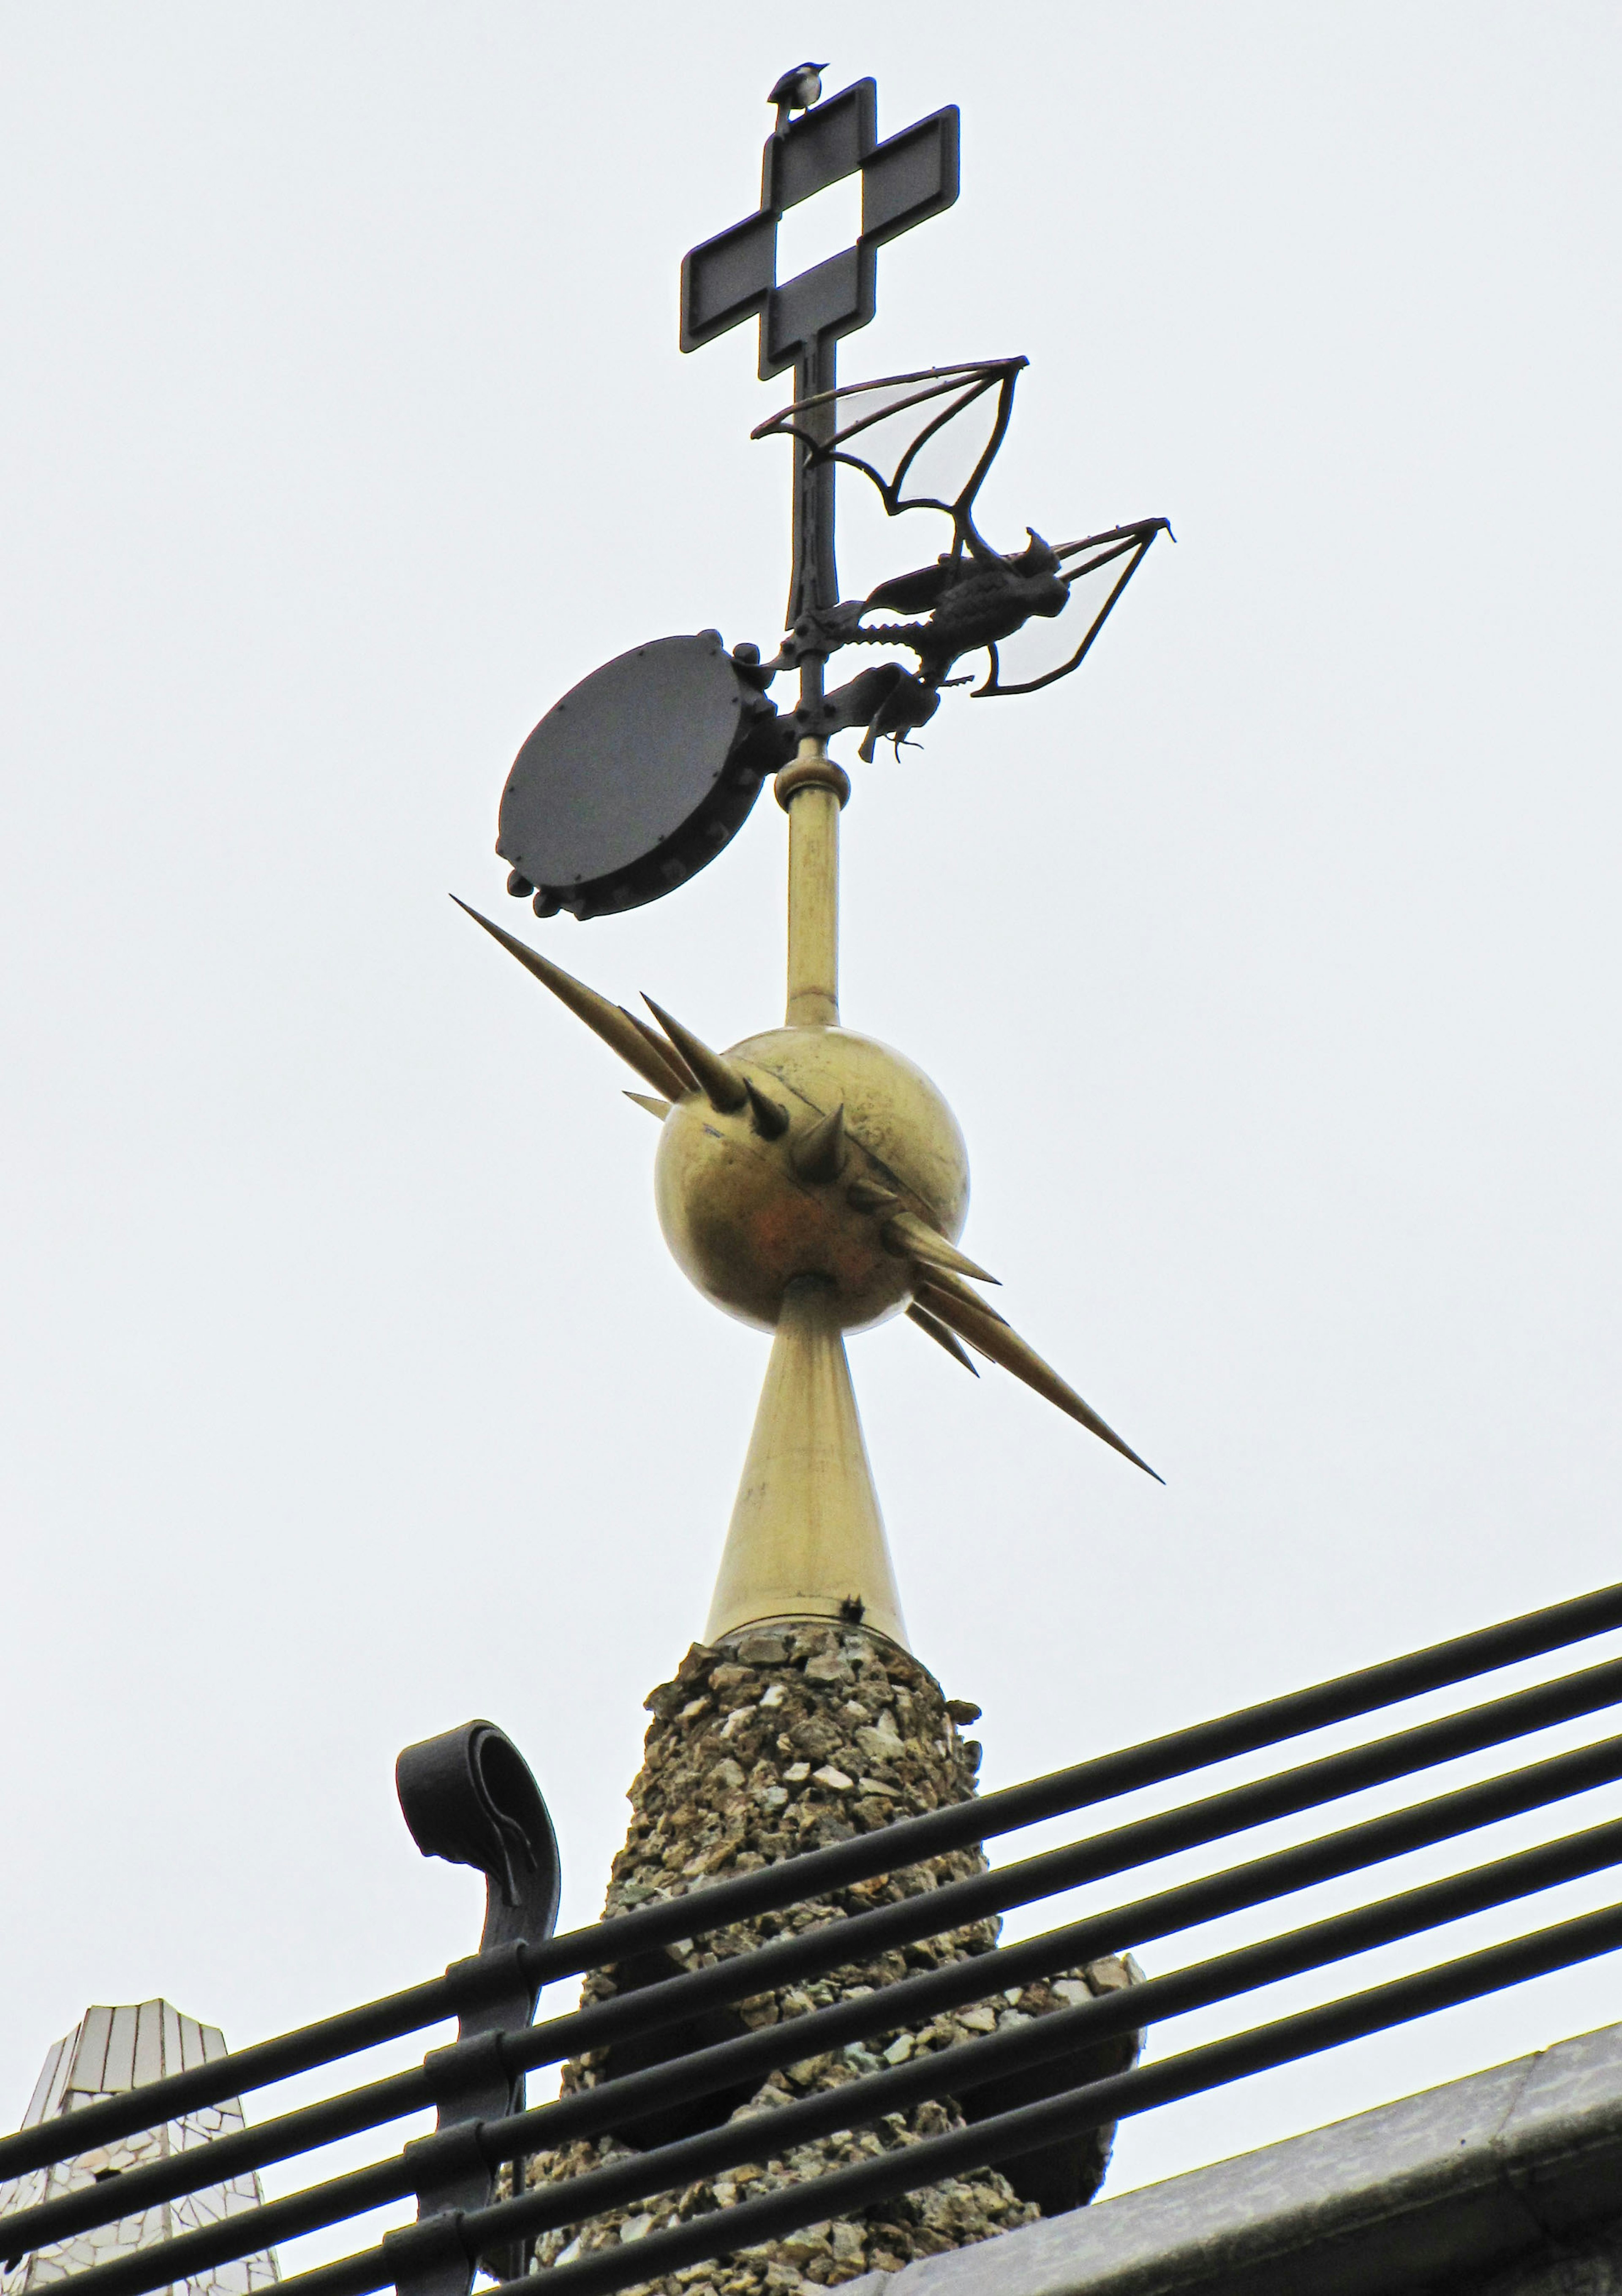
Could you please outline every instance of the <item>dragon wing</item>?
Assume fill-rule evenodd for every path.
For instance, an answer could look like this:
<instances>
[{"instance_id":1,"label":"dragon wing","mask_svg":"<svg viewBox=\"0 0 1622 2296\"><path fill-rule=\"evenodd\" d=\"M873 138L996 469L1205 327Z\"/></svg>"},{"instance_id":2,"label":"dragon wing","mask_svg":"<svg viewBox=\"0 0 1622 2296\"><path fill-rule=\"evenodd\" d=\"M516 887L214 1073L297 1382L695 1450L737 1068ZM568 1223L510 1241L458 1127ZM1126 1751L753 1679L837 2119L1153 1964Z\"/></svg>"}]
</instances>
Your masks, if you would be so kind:
<instances>
[{"instance_id":1,"label":"dragon wing","mask_svg":"<svg viewBox=\"0 0 1622 2296\"><path fill-rule=\"evenodd\" d=\"M1078 668L1157 535L1171 529L1163 517L1107 530L1058 547L1064 570L1061 577L1069 591L1069 604L1059 618L1030 621L1012 637L987 649L990 668L983 683L973 690L978 698L1032 692L1057 681Z\"/></svg>"},{"instance_id":2,"label":"dragon wing","mask_svg":"<svg viewBox=\"0 0 1622 2296\"><path fill-rule=\"evenodd\" d=\"M1018 373L1028 363L1023 357L931 370L841 387L787 406L755 430L750 437L787 436L800 441L816 460L841 463L865 474L878 488L889 516L923 507L942 512L953 520L954 555L967 546L990 554L973 525L972 505L1008 428Z\"/></svg>"}]
</instances>

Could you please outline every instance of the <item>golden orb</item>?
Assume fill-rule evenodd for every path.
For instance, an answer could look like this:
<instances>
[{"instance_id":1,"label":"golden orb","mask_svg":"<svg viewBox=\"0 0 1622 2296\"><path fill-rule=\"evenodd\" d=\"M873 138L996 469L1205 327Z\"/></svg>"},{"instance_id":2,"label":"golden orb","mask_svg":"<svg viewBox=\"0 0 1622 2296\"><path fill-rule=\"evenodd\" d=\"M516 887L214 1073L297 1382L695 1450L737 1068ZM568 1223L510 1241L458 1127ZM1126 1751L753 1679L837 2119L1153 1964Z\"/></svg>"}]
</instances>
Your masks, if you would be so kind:
<instances>
[{"instance_id":1,"label":"golden orb","mask_svg":"<svg viewBox=\"0 0 1622 2296\"><path fill-rule=\"evenodd\" d=\"M870 1328L907 1304L917 1273L891 1226L900 1215L919 1218L953 1244L961 1234L969 1201L968 1156L961 1130L937 1086L905 1056L868 1037L836 1028L780 1028L744 1039L723 1056L752 1092L735 1110L722 1111L702 1094L689 1095L665 1117L655 1168L656 1204L666 1242L688 1278L717 1306L758 1327L774 1328L786 1287L798 1278L821 1278L828 1286L837 1323L845 1331Z\"/></svg>"}]
</instances>

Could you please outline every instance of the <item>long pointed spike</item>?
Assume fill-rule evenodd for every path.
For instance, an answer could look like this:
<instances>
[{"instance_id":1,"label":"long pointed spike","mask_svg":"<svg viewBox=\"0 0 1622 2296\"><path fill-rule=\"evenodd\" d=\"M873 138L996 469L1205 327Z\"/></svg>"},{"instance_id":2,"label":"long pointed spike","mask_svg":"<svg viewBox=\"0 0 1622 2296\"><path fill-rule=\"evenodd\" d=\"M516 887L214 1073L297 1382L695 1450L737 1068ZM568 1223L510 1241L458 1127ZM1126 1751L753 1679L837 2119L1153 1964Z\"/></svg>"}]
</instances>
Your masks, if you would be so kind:
<instances>
[{"instance_id":1,"label":"long pointed spike","mask_svg":"<svg viewBox=\"0 0 1622 2296\"><path fill-rule=\"evenodd\" d=\"M840 1103L801 1136L793 1148L793 1164L800 1178L817 1185L837 1181L844 1167L847 1152L844 1134L844 1104Z\"/></svg>"},{"instance_id":2,"label":"long pointed spike","mask_svg":"<svg viewBox=\"0 0 1622 2296\"><path fill-rule=\"evenodd\" d=\"M922 1305L977 1349L1092 1431L1159 1482L1165 1481L1006 1323L986 1309L980 1301L946 1292L927 1283L920 1286Z\"/></svg>"},{"instance_id":3,"label":"long pointed spike","mask_svg":"<svg viewBox=\"0 0 1622 2296\"><path fill-rule=\"evenodd\" d=\"M881 1234L887 1249L897 1256L908 1258L930 1267L943 1269L985 1283L998 1283L998 1280L962 1252L926 1222L911 1213L901 1210L887 1222Z\"/></svg>"},{"instance_id":4,"label":"long pointed spike","mask_svg":"<svg viewBox=\"0 0 1622 2296\"><path fill-rule=\"evenodd\" d=\"M979 1374L970 1355L956 1336L935 1316L914 1302L905 1311L909 1319L952 1356L954 1359L978 1379Z\"/></svg>"},{"instance_id":5,"label":"long pointed spike","mask_svg":"<svg viewBox=\"0 0 1622 2296\"><path fill-rule=\"evenodd\" d=\"M665 1042L638 1016L623 1006L618 1008L660 1059L682 1078L685 1089L695 1093L700 1090L698 1081L672 1044Z\"/></svg>"},{"instance_id":6,"label":"long pointed spike","mask_svg":"<svg viewBox=\"0 0 1622 2296\"><path fill-rule=\"evenodd\" d=\"M772 1098L746 1075L743 1081L751 1111L753 1128L758 1134L767 1140L778 1138L788 1130L791 1119L788 1110Z\"/></svg>"},{"instance_id":7,"label":"long pointed spike","mask_svg":"<svg viewBox=\"0 0 1622 2296\"><path fill-rule=\"evenodd\" d=\"M668 1057L643 1040L618 1007L577 980L452 894L450 898L552 992L563 1005L621 1056L633 1070L672 1101L682 1097L684 1087Z\"/></svg>"},{"instance_id":8,"label":"long pointed spike","mask_svg":"<svg viewBox=\"0 0 1622 2296\"><path fill-rule=\"evenodd\" d=\"M990 1303L971 1290L967 1283L949 1270L932 1267L921 1270L917 1281L970 1310L998 1323L1007 1322Z\"/></svg>"},{"instance_id":9,"label":"long pointed spike","mask_svg":"<svg viewBox=\"0 0 1622 2296\"><path fill-rule=\"evenodd\" d=\"M662 1123L670 1112L672 1103L666 1100L627 1090L623 1096L653 1115Z\"/></svg>"},{"instance_id":10,"label":"long pointed spike","mask_svg":"<svg viewBox=\"0 0 1622 2296\"><path fill-rule=\"evenodd\" d=\"M713 1107L724 1112L734 1111L743 1105L749 1095L741 1074L643 992L643 1001L696 1078L700 1087Z\"/></svg>"}]
</instances>

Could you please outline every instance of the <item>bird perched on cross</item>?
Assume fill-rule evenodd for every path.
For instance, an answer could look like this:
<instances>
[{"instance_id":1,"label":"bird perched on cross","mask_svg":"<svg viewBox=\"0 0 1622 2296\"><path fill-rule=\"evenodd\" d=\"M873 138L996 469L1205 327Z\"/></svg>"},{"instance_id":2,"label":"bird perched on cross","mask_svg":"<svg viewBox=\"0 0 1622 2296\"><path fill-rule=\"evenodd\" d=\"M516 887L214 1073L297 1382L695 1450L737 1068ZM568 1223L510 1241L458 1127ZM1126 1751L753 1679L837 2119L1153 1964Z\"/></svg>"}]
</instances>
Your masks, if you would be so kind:
<instances>
[{"instance_id":1,"label":"bird perched on cross","mask_svg":"<svg viewBox=\"0 0 1622 2296\"><path fill-rule=\"evenodd\" d=\"M822 94L821 74L828 65L807 61L796 65L781 75L769 93L766 101L776 108L778 131L785 128L792 112L807 111L820 101Z\"/></svg>"}]
</instances>

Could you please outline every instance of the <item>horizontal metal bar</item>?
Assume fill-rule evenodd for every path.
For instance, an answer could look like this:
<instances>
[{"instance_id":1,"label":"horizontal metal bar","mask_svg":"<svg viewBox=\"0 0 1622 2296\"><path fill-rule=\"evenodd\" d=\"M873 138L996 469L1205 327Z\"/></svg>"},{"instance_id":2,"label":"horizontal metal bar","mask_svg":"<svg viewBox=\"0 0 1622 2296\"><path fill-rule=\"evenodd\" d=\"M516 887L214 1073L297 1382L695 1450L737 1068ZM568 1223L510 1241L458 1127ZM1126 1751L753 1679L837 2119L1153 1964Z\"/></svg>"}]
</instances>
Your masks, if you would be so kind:
<instances>
[{"instance_id":1,"label":"horizontal metal bar","mask_svg":"<svg viewBox=\"0 0 1622 2296\"><path fill-rule=\"evenodd\" d=\"M1622 1775L1621 1735L1248 1863L1227 1872L1109 1908L1035 1939L881 1988L875 1992L521 2113L479 2124L475 2138L488 2166L635 2118L636 2112L833 2049L856 2038L911 2023L1110 1950L1171 1934L1586 1790ZM223 2226L180 2239L207 2242L207 2253L165 2249L153 2265L135 2255L92 2271L116 2275L113 2284L94 2283L108 2296L132 2296L267 2244L250 2210L233 2216L235 2250L222 2251ZM1603 1864L1622 1832L1620 1821L1519 1856L1528 1877L1579 1845L1597 1846ZM124 2178L115 2201L104 2186L75 2194L75 2228L134 2213L135 2194ZM9 2221L31 2248L61 2235L55 2201ZM195 2163L170 2190L195 2189L219 2180L217 2146L194 2148ZM412 2147L414 2177L432 2182L434 2138ZM342 2201L342 2178L301 2196L314 2207L326 2193ZM349 2211L337 2204L314 2222L332 2223ZM1130 1996L1134 2003L1154 1998L1140 1986ZM127 2174L156 2179L162 2167ZM1528 1889L1552 1885L1530 1877Z\"/></svg>"},{"instance_id":2,"label":"horizontal metal bar","mask_svg":"<svg viewBox=\"0 0 1622 2296\"><path fill-rule=\"evenodd\" d=\"M508 2150L539 2151L632 2122L642 2113L750 2079L758 2083L772 2070L877 2033L920 2024L937 2014L1115 1951L1137 1947L1593 1789L1622 1775L1621 1736L1290 1848L1176 1887L1116 1905L1028 1939L883 1986L872 1992L575 2093L489 2126L490 2158L504 2158Z\"/></svg>"},{"instance_id":3,"label":"horizontal metal bar","mask_svg":"<svg viewBox=\"0 0 1622 2296\"><path fill-rule=\"evenodd\" d=\"M482 2296L537 2296L537 2277L552 2296L607 2296L627 2286L656 2281L689 2264L733 2254L820 2220L848 2218L876 2203L1020 2155L1096 2127L1233 2082L1622 1948L1622 1904L1156 2062L1140 2067L956 2131L895 2148L870 2161L690 2221L686 2225L486 2290ZM490 2248L504 2236L519 2204L510 2202L465 2216L462 2231L471 2251ZM282 2283L283 2296L307 2296L300 2276Z\"/></svg>"},{"instance_id":4,"label":"horizontal metal bar","mask_svg":"<svg viewBox=\"0 0 1622 2296\"><path fill-rule=\"evenodd\" d=\"M1530 1712L1539 1727L1622 1692L1622 1660L1596 1668L1050 1853L763 1948L507 2037L503 2054L510 2070L557 2060L632 2030L639 2036L687 2018L696 2007L742 1998L1049 1894L1164 1857L1170 1826L1175 1848L1200 1842L1323 1800L1326 1784L1347 1792L1521 1732ZM513 2149L531 2151L628 2120L655 2102L693 2095L836 2045L920 2018L1000 1989L1027 1967L1033 1975L1176 1931L1622 1776L1622 1734L1049 1932L1044 1964L1041 1939L985 1955L813 2013L805 2038L789 2046L782 2028L769 2028L635 2075L555 2101L501 2125ZM22 2221L29 2246L55 2240L429 2105L456 2052L436 2053L436 2079L409 2072L125 2173L118 2194L94 2185L42 2204Z\"/></svg>"},{"instance_id":5,"label":"horizontal metal bar","mask_svg":"<svg viewBox=\"0 0 1622 2296\"><path fill-rule=\"evenodd\" d=\"M701 1895L707 1919L702 1933L964 1847L1329 1726L1622 1628L1622 1581L1585 1595L1074 1766L970 1801L897 1822L890 1828L791 1858L785 1867L768 1867L558 1937L525 1956L531 1980L546 1982L694 1934L693 1899ZM771 1886L790 1868L799 1881L791 1897Z\"/></svg>"},{"instance_id":6,"label":"horizontal metal bar","mask_svg":"<svg viewBox=\"0 0 1622 2296\"><path fill-rule=\"evenodd\" d=\"M1615 1822L1282 1934L1179 1971L856 2080L848 2084L534 2190L505 2218L506 2238L586 2222L634 2201L679 2189L740 2163L779 2158L819 2137L865 2125L927 2100L952 2097L1104 2039L1166 2021L1606 1868L1622 1857L1622 1822Z\"/></svg>"},{"instance_id":7,"label":"horizontal metal bar","mask_svg":"<svg viewBox=\"0 0 1622 2296\"><path fill-rule=\"evenodd\" d=\"M1151 2064L1143 2065L950 2134L894 2148L872 2160L697 2218L669 2231L499 2284L483 2296L537 2296L537 2279L553 2296L610 2296L624 2287L654 2282L688 2265L730 2256L822 2220L848 2218L878 2203L1104 2125L1343 2045L1622 1947L1622 1906L1614 1906ZM390 2284L409 2266L411 2234L393 2234L388 2256L381 2245L282 2284L283 2296L359 2296ZM463 2217L460 2231L470 2257L509 2236L525 2202L509 2202ZM772 2115L772 2129L782 2128L781 2112Z\"/></svg>"},{"instance_id":8,"label":"horizontal metal bar","mask_svg":"<svg viewBox=\"0 0 1622 2296\"><path fill-rule=\"evenodd\" d=\"M791 1897L770 1886L784 1869L769 1867L556 1938L526 1957L528 1973L542 1983L694 1934L693 1898L701 1894L708 1919L702 1933L870 1878L1313 1732L1622 1628L1622 1581L1585 1595L1098 1758L970 1801L896 1823L882 1833L860 1837L788 1860L800 1884Z\"/></svg>"},{"instance_id":9,"label":"horizontal metal bar","mask_svg":"<svg viewBox=\"0 0 1622 2296\"><path fill-rule=\"evenodd\" d=\"M28 2209L0 2216L0 2249L8 2254L34 2251L101 2225L120 2221L175 2197L209 2188L278 2161L319 2149L342 2137L426 2109L435 2102L434 2086L420 2069L201 2144L184 2145L173 2153L101 2181L88 2183ZM263 2243L255 2240L239 2252L246 2254ZM414 2189L408 2177L401 2190Z\"/></svg>"},{"instance_id":10,"label":"horizontal metal bar","mask_svg":"<svg viewBox=\"0 0 1622 2296\"><path fill-rule=\"evenodd\" d=\"M207 2106L246 2094L458 2014L459 2006L476 1998L476 1988L453 1985L448 1975L197 2066L0 2139L0 2183L100 2147ZM511 1961L504 1952L487 1988L492 1995L512 1981Z\"/></svg>"},{"instance_id":11,"label":"horizontal metal bar","mask_svg":"<svg viewBox=\"0 0 1622 2296\"><path fill-rule=\"evenodd\" d=\"M523 1953L523 1970L531 1985L542 1985L694 1934L695 1899L701 1898L707 1932L1159 1783L1566 1647L1622 1627L1622 1581L1588 1594L972 1800L960 1803L567 1933ZM460 2013L502 1988L511 1972L484 1970L473 1956L437 1978L77 2112L74 2151L93 2149L209 2103L233 2098ZM0 2182L73 2155L61 2148L60 2124L48 2123L0 2138Z\"/></svg>"},{"instance_id":12,"label":"horizontal metal bar","mask_svg":"<svg viewBox=\"0 0 1622 2296\"><path fill-rule=\"evenodd\" d=\"M61 2277L90 2280L106 2295L178 2284L190 2274L201 2275L215 2266L254 2254L274 2244L370 2211L414 2191L417 2169L405 2153L288 2197L229 2213L216 2223L160 2243L139 2247L108 2263ZM39 2243L20 2251L4 2246L12 2224L0 2218L0 2243L7 2256L30 2252Z\"/></svg>"},{"instance_id":13,"label":"horizontal metal bar","mask_svg":"<svg viewBox=\"0 0 1622 2296\"><path fill-rule=\"evenodd\" d=\"M701 2008L735 2002L837 1968L858 1964L895 1947L946 1933L1033 1901L1307 1809L1610 1704L1622 1693L1622 1660L1610 1662L1113 1829L1080 1841L778 1940L534 2026L506 2039L503 2056L515 2072L684 2021Z\"/></svg>"},{"instance_id":14,"label":"horizontal metal bar","mask_svg":"<svg viewBox=\"0 0 1622 2296\"><path fill-rule=\"evenodd\" d=\"M365 2292L393 2285L396 2265L380 2246L296 2276L299 2296L365 2296ZM481 2290L479 2296L488 2296L488 2290ZM537 2296L532 2289L526 2296Z\"/></svg>"}]
</instances>

